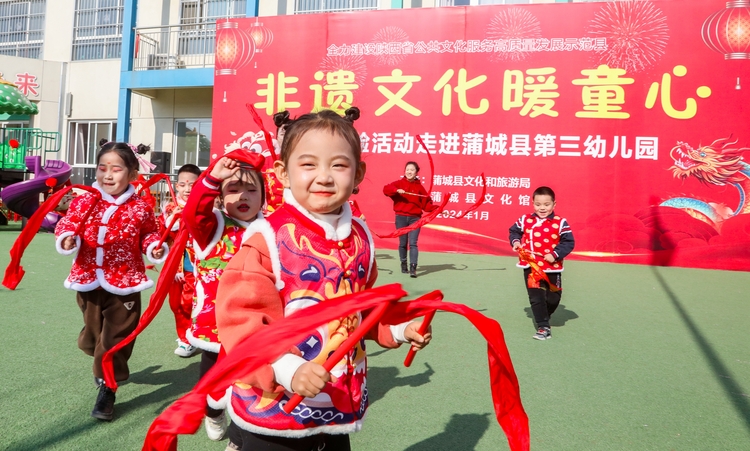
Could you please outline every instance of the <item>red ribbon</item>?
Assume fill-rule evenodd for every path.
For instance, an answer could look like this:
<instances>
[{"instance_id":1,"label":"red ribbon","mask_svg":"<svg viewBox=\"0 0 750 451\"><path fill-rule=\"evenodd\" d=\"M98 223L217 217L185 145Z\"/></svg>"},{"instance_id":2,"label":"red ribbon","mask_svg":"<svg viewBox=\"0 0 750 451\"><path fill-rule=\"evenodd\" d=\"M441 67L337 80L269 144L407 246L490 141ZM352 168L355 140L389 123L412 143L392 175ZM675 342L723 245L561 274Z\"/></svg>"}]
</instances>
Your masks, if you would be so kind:
<instances>
[{"instance_id":1,"label":"red ribbon","mask_svg":"<svg viewBox=\"0 0 750 451\"><path fill-rule=\"evenodd\" d=\"M161 248L163 244L169 236L175 223L180 217L182 213L175 213L172 217L169 223L166 227L160 239L155 248Z\"/></svg>"},{"instance_id":2,"label":"red ribbon","mask_svg":"<svg viewBox=\"0 0 750 451\"><path fill-rule=\"evenodd\" d=\"M188 238L188 234L183 221L157 281L155 290L150 297L148 306L142 315L135 330L125 338L107 351L102 358L102 368L105 384L115 392L118 387L114 375L113 358L115 353L130 343L149 325L159 312L170 289L180 265Z\"/></svg>"},{"instance_id":3,"label":"red ribbon","mask_svg":"<svg viewBox=\"0 0 750 451\"><path fill-rule=\"evenodd\" d=\"M380 238L394 238L406 234L431 222L444 210L445 206L449 200L449 196L445 196L442 203L434 210L427 214L422 216L418 221L406 227L400 228L389 234L381 235L373 231L373 233Z\"/></svg>"},{"instance_id":4,"label":"red ribbon","mask_svg":"<svg viewBox=\"0 0 750 451\"><path fill-rule=\"evenodd\" d=\"M260 129L263 132L265 141L273 158L273 161L279 160L275 150L270 133L264 128L263 122L254 107L251 103L247 103L246 106L256 124Z\"/></svg>"},{"instance_id":5,"label":"red ribbon","mask_svg":"<svg viewBox=\"0 0 750 451\"><path fill-rule=\"evenodd\" d=\"M484 173L481 173L481 177L482 181L483 189L479 200L468 209L461 214L455 217L454 219L461 219L469 213L475 210L484 203L487 188Z\"/></svg>"},{"instance_id":6,"label":"red ribbon","mask_svg":"<svg viewBox=\"0 0 750 451\"><path fill-rule=\"evenodd\" d=\"M434 178L434 164L433 159L427 147L418 133L415 137L418 142L425 151L427 155L430 167L430 179L429 187L427 191L429 196L431 195L433 186Z\"/></svg>"},{"instance_id":7,"label":"red ribbon","mask_svg":"<svg viewBox=\"0 0 750 451\"><path fill-rule=\"evenodd\" d=\"M230 353L207 373L190 392L175 402L154 420L144 441L143 450L177 450L177 434L193 434L199 429L205 413L206 395L222 390L262 366L273 362L306 337L311 329L359 311L365 311L384 303L389 303L406 295L399 284L392 284L329 300L299 311L272 324L247 337ZM435 292L434 298L395 303L390 305L381 321L386 324L398 324L426 314L437 309L462 315L470 321L484 337L488 344L487 352L490 372L490 385L496 418L507 435L511 451L529 451L529 434L528 419L522 405L518 383L499 323L464 305L439 301L440 292Z\"/></svg>"},{"instance_id":8,"label":"red ribbon","mask_svg":"<svg viewBox=\"0 0 750 451\"><path fill-rule=\"evenodd\" d=\"M373 309L363 320L363 321L336 350L330 354L322 366L329 372L348 354L350 350L354 348L366 334L367 332L378 324L388 308L389 304L384 302ZM295 393L289 401L283 406L283 410L287 413L292 413L297 406L304 398L303 396Z\"/></svg>"},{"instance_id":9,"label":"red ribbon","mask_svg":"<svg viewBox=\"0 0 750 451\"><path fill-rule=\"evenodd\" d=\"M443 212L446 205L449 200L450 196L446 196L441 204L434 210L428 214L421 217L420 220L406 227L401 228L389 234L381 235L373 231L374 234L380 238L393 238L401 236L419 228L433 221L439 214ZM481 174L483 189L479 200L468 209L458 216L452 219L460 219L481 206L484 202L487 186L484 173ZM429 160L431 173L428 194L430 197L432 191L434 175L434 167L433 160L428 149L419 135L416 135L416 139L425 150Z\"/></svg>"},{"instance_id":10,"label":"red ribbon","mask_svg":"<svg viewBox=\"0 0 750 451\"><path fill-rule=\"evenodd\" d=\"M56 192L47 199L28 220L26 225L15 241L10 251L11 260L6 269L2 284L13 291L21 281L25 273L24 269L21 265L21 259L25 250L36 235L40 228L47 214L55 209L65 195L74 188L85 190L93 194L97 199L94 201L76 230L75 235L80 236L84 225L101 195L99 191L92 187L81 185L70 185Z\"/></svg>"},{"instance_id":11,"label":"red ribbon","mask_svg":"<svg viewBox=\"0 0 750 451\"><path fill-rule=\"evenodd\" d=\"M561 291L562 289L551 283L546 273L540 268L531 252L523 248L519 248L518 252L521 260L529 264L531 271L527 279L527 284L528 288L540 288L540 282L543 281L547 282L550 290L554 292Z\"/></svg>"}]
</instances>

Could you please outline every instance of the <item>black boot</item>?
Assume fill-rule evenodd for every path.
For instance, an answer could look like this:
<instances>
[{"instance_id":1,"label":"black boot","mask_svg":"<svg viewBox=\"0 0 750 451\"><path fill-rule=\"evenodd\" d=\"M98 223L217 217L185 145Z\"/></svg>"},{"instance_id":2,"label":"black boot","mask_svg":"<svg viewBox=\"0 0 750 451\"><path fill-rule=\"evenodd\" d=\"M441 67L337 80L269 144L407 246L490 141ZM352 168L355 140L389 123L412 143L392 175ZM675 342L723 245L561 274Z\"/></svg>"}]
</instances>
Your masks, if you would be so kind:
<instances>
[{"instance_id":1,"label":"black boot","mask_svg":"<svg viewBox=\"0 0 750 451\"><path fill-rule=\"evenodd\" d=\"M405 261L401 261L401 272L405 274L407 274L409 271L407 266L407 262Z\"/></svg>"},{"instance_id":2,"label":"black boot","mask_svg":"<svg viewBox=\"0 0 750 451\"><path fill-rule=\"evenodd\" d=\"M417 276L416 272L417 268L417 264L411 264L409 273L411 278L416 278Z\"/></svg>"},{"instance_id":3,"label":"black boot","mask_svg":"<svg viewBox=\"0 0 750 451\"><path fill-rule=\"evenodd\" d=\"M99 391L93 411L91 412L91 416L100 420L109 421L113 419L115 397L115 392L108 387L102 382L99 387Z\"/></svg>"}]
</instances>

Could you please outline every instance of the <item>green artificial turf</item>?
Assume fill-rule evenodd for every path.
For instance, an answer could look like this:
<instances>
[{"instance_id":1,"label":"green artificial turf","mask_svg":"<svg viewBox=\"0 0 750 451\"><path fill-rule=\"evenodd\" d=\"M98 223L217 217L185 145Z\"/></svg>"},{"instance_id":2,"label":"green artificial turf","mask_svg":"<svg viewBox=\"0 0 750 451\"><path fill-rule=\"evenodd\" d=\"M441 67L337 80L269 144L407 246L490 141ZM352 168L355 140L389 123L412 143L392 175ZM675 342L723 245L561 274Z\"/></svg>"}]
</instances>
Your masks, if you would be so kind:
<instances>
[{"instance_id":1,"label":"green artificial turf","mask_svg":"<svg viewBox=\"0 0 750 451\"><path fill-rule=\"evenodd\" d=\"M531 339L534 331L521 273L511 258L448 254L421 253L418 279L401 274L394 251L377 251L381 283L401 282L413 297L440 288L449 302L464 303L501 323L520 383L522 398L530 420L532 450L750 450L750 349L745 333L750 275L746 273L567 261L562 306L552 318L552 340L541 342ZM76 338L82 324L73 293L61 286L72 259L56 254L52 235L40 233L23 258L27 275L15 293L0 287L0 329L3 335L0 359L0 450L139 450L148 427L155 416L196 383L200 358L181 359L173 354L175 335L171 313L167 306L138 340L131 361L131 379L118 390L115 421L106 424L88 417L96 395L90 371L91 359L77 349ZM488 384L486 346L478 333L464 318L440 312L433 321L434 340L409 369L402 364L407 349L384 351L370 344L368 383L372 402L363 430L351 437L354 451L508 450L506 438L494 418ZM226 443L210 442L201 429L195 436L180 436L180 450L223 450ZM0 228L0 268L4 268L17 230Z\"/></svg>"}]
</instances>

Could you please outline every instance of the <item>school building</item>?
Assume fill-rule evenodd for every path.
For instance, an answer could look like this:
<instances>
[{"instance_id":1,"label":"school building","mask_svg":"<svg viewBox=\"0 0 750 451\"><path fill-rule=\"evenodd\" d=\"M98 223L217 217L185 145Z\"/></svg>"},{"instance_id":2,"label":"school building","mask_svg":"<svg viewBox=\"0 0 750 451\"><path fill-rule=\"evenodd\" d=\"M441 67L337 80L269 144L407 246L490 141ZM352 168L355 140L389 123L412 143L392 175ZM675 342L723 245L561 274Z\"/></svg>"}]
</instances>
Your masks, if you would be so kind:
<instances>
[{"instance_id":1,"label":"school building","mask_svg":"<svg viewBox=\"0 0 750 451\"><path fill-rule=\"evenodd\" d=\"M0 72L4 79L15 84L39 109L38 116L0 115L0 127L32 127L60 133L61 147L59 152L46 155L47 159L61 159L74 167L72 182L89 184L93 181L95 156L100 139L150 144L154 159L162 169L172 172L186 162L207 166L211 138L214 71L215 24L217 19L226 18L405 8L423 8L510 3L551 3L555 0L214 0L0 0Z\"/></svg>"}]
</instances>

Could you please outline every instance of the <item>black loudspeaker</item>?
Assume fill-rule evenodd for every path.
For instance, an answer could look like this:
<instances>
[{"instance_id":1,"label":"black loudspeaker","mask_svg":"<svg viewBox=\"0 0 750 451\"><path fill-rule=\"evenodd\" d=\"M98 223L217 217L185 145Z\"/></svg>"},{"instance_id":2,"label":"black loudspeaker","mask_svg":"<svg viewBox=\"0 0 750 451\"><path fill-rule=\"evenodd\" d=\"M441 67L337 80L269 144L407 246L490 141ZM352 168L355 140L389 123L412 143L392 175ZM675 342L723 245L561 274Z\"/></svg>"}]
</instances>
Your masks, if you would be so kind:
<instances>
[{"instance_id":1,"label":"black loudspeaker","mask_svg":"<svg viewBox=\"0 0 750 451\"><path fill-rule=\"evenodd\" d=\"M171 171L171 153L167 152L159 151L151 151L151 163L157 166L153 171L155 173L165 173L169 174Z\"/></svg>"}]
</instances>

